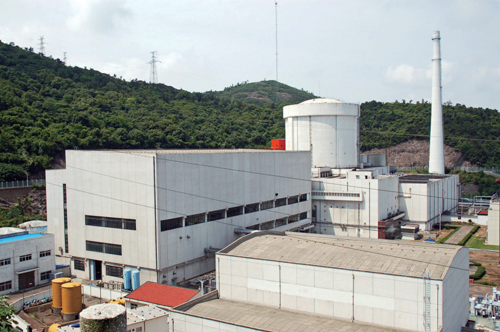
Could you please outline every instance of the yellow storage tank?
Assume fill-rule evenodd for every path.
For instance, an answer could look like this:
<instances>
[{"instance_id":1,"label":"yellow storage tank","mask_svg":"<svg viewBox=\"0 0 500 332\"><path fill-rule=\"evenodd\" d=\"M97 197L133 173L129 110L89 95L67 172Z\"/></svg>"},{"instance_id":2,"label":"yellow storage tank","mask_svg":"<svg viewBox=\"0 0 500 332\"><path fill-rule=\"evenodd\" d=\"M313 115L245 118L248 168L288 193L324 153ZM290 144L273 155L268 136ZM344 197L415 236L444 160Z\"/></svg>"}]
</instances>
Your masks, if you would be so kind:
<instances>
[{"instance_id":1,"label":"yellow storage tank","mask_svg":"<svg viewBox=\"0 0 500 332\"><path fill-rule=\"evenodd\" d=\"M74 314L79 313L82 309L81 283L71 282L73 283L66 283L61 285L62 299L62 314Z\"/></svg>"},{"instance_id":2,"label":"yellow storage tank","mask_svg":"<svg viewBox=\"0 0 500 332\"><path fill-rule=\"evenodd\" d=\"M58 332L57 328L61 327L59 326L61 325L55 323L53 324L49 327L48 332Z\"/></svg>"},{"instance_id":3,"label":"yellow storage tank","mask_svg":"<svg viewBox=\"0 0 500 332\"><path fill-rule=\"evenodd\" d=\"M71 278L58 278L52 280L52 294L53 302L52 307L55 308L60 309L62 308L62 304L61 285L63 284L71 282Z\"/></svg>"}]
</instances>

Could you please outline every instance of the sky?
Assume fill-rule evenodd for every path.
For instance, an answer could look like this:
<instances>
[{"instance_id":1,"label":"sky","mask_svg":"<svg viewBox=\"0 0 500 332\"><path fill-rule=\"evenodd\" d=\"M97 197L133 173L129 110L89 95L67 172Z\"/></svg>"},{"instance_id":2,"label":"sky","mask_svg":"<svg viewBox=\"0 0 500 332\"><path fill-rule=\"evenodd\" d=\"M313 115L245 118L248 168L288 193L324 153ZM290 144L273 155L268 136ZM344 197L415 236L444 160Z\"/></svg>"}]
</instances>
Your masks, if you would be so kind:
<instances>
[{"instance_id":1,"label":"sky","mask_svg":"<svg viewBox=\"0 0 500 332\"><path fill-rule=\"evenodd\" d=\"M374 100L385 102L431 100L432 33L439 29L441 36L443 101L500 110L500 0L376 0L277 0L278 81L322 97L339 99L346 102L362 102ZM124 0L0 0L0 41L39 49L40 36L44 36L46 55L62 59L67 51L67 65L90 68L126 79L150 80L151 51L157 51L158 82L180 89L201 92L221 89L246 80L253 82L276 79L276 6L274 0L171 0L167 1L153 0L130 1Z\"/></svg>"}]
</instances>

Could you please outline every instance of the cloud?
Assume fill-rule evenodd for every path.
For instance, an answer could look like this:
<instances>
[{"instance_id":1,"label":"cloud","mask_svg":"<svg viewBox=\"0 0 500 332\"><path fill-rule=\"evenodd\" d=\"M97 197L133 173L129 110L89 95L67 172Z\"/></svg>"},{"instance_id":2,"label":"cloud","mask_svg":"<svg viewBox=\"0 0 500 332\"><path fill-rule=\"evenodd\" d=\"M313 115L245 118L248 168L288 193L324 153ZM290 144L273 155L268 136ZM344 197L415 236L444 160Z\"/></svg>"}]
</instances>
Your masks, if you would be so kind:
<instances>
[{"instance_id":1,"label":"cloud","mask_svg":"<svg viewBox=\"0 0 500 332\"><path fill-rule=\"evenodd\" d=\"M385 77L388 82L398 83L405 84L409 85L420 84L428 80L431 74L430 69L426 69L416 68L413 66L405 64L402 64L395 67L391 66L388 67Z\"/></svg>"},{"instance_id":2,"label":"cloud","mask_svg":"<svg viewBox=\"0 0 500 332\"><path fill-rule=\"evenodd\" d=\"M96 33L103 34L109 34L117 28L123 20L131 17L131 11L126 8L124 1L116 0L103 1L99 0L72 0L73 13L67 20L66 22L70 29L74 31L89 30Z\"/></svg>"}]
</instances>

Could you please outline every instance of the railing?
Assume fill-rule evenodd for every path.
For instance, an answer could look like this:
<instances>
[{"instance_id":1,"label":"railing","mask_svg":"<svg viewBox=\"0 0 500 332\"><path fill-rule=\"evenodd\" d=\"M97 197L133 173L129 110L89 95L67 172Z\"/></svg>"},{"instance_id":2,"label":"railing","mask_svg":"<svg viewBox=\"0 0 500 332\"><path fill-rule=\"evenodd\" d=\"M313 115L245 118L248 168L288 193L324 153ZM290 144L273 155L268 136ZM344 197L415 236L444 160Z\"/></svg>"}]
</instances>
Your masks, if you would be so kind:
<instances>
[{"instance_id":1,"label":"railing","mask_svg":"<svg viewBox=\"0 0 500 332\"><path fill-rule=\"evenodd\" d=\"M483 171L488 172L486 171L493 172L500 172L500 168L496 167L475 167L465 166L462 166L458 167L452 167L448 169L454 170L458 170L470 172L476 172ZM398 165L397 169L399 170L408 171L414 169L418 169L416 170L423 169L428 169L428 167L427 166L423 166L403 167L399 167Z\"/></svg>"},{"instance_id":2,"label":"railing","mask_svg":"<svg viewBox=\"0 0 500 332\"><path fill-rule=\"evenodd\" d=\"M37 179L33 180L28 180L14 181L0 182L0 189L14 188L25 187L30 187L34 185L45 185L45 180L43 179Z\"/></svg>"}]
</instances>

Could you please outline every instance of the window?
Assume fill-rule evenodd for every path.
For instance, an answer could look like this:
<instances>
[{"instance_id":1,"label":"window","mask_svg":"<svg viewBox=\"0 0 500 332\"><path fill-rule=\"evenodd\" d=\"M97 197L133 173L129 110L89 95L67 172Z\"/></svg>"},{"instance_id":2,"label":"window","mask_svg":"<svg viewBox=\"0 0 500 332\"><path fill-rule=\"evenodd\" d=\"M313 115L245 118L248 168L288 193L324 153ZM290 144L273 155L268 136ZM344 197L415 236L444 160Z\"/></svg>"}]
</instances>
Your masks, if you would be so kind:
<instances>
[{"instance_id":1,"label":"window","mask_svg":"<svg viewBox=\"0 0 500 332\"><path fill-rule=\"evenodd\" d=\"M69 251L68 236L68 234L66 234L64 235L65 241L65 252L68 253ZM67 231L68 230L64 231L67 232Z\"/></svg>"},{"instance_id":2,"label":"window","mask_svg":"<svg viewBox=\"0 0 500 332\"><path fill-rule=\"evenodd\" d=\"M74 269L76 270L85 271L85 261L81 259L75 259L74 262Z\"/></svg>"},{"instance_id":3,"label":"window","mask_svg":"<svg viewBox=\"0 0 500 332\"><path fill-rule=\"evenodd\" d=\"M255 224L257 225L254 225L246 227L246 229L255 230L259 230L260 228L260 224Z\"/></svg>"},{"instance_id":4,"label":"window","mask_svg":"<svg viewBox=\"0 0 500 332\"><path fill-rule=\"evenodd\" d=\"M115 218L95 216L89 216L85 215L85 224L89 226L93 226L111 228L121 229L136 230L136 220L132 219Z\"/></svg>"},{"instance_id":5,"label":"window","mask_svg":"<svg viewBox=\"0 0 500 332\"><path fill-rule=\"evenodd\" d=\"M136 304L132 303L130 304L131 308L131 309L135 309L139 306ZM130 331L131 330L127 331L130 332Z\"/></svg>"},{"instance_id":6,"label":"window","mask_svg":"<svg viewBox=\"0 0 500 332\"><path fill-rule=\"evenodd\" d=\"M30 254L21 256L20 257L19 261L22 262L27 261L32 259L32 255Z\"/></svg>"},{"instance_id":7,"label":"window","mask_svg":"<svg viewBox=\"0 0 500 332\"><path fill-rule=\"evenodd\" d=\"M279 227L287 224L287 219L286 217L284 218L276 219L275 223L275 227Z\"/></svg>"},{"instance_id":8,"label":"window","mask_svg":"<svg viewBox=\"0 0 500 332\"><path fill-rule=\"evenodd\" d=\"M64 224L64 232L65 248L65 252L68 253L69 251L68 232L68 227L67 208L67 191L66 184L63 184L63 204Z\"/></svg>"},{"instance_id":9,"label":"window","mask_svg":"<svg viewBox=\"0 0 500 332\"><path fill-rule=\"evenodd\" d=\"M12 281L9 281L5 282L1 282L0 285L0 291L3 291L7 290L12 289Z\"/></svg>"},{"instance_id":10,"label":"window","mask_svg":"<svg viewBox=\"0 0 500 332\"><path fill-rule=\"evenodd\" d=\"M186 217L185 224L185 226L189 226L205 222L205 213L200 213L202 214L191 215Z\"/></svg>"},{"instance_id":11,"label":"window","mask_svg":"<svg viewBox=\"0 0 500 332\"><path fill-rule=\"evenodd\" d=\"M302 194L299 196L299 200L300 202L307 201L307 194Z\"/></svg>"},{"instance_id":12,"label":"window","mask_svg":"<svg viewBox=\"0 0 500 332\"><path fill-rule=\"evenodd\" d=\"M278 198L280 199L276 199L275 207L278 207L287 205L287 199L285 198Z\"/></svg>"},{"instance_id":13,"label":"window","mask_svg":"<svg viewBox=\"0 0 500 332\"><path fill-rule=\"evenodd\" d=\"M116 277L123 278L123 268L118 266L108 265L106 265L106 275Z\"/></svg>"},{"instance_id":14,"label":"window","mask_svg":"<svg viewBox=\"0 0 500 332\"><path fill-rule=\"evenodd\" d=\"M289 205L292 204L298 203L298 195L294 196L290 196L288 199L288 203Z\"/></svg>"},{"instance_id":15,"label":"window","mask_svg":"<svg viewBox=\"0 0 500 332\"><path fill-rule=\"evenodd\" d=\"M11 259L9 258L5 258L7 259L1 259L0 262L0 266L9 265L11 264Z\"/></svg>"},{"instance_id":16,"label":"window","mask_svg":"<svg viewBox=\"0 0 500 332\"><path fill-rule=\"evenodd\" d=\"M295 222L297 222L299 219L299 215L297 214L293 215L292 215L288 217L288 222L289 224Z\"/></svg>"},{"instance_id":17,"label":"window","mask_svg":"<svg viewBox=\"0 0 500 332\"><path fill-rule=\"evenodd\" d=\"M243 213L243 206L239 206L237 207L233 207L228 209L227 212L227 218L233 217L235 216L242 215Z\"/></svg>"},{"instance_id":18,"label":"window","mask_svg":"<svg viewBox=\"0 0 500 332\"><path fill-rule=\"evenodd\" d=\"M274 206L274 201L272 200L268 201L265 201L260 204L260 210L264 210L273 208Z\"/></svg>"},{"instance_id":19,"label":"window","mask_svg":"<svg viewBox=\"0 0 500 332\"><path fill-rule=\"evenodd\" d=\"M207 221L212 221L222 219L226 218L225 217L225 209L221 210L219 210L208 212L207 217Z\"/></svg>"},{"instance_id":20,"label":"window","mask_svg":"<svg viewBox=\"0 0 500 332\"><path fill-rule=\"evenodd\" d=\"M51 254L51 250L45 250L47 251L41 251L39 254L40 259L42 257L50 256Z\"/></svg>"},{"instance_id":21,"label":"window","mask_svg":"<svg viewBox=\"0 0 500 332\"><path fill-rule=\"evenodd\" d=\"M50 276L51 271L45 271L47 272L42 272L40 275L40 280L47 280L51 277Z\"/></svg>"},{"instance_id":22,"label":"window","mask_svg":"<svg viewBox=\"0 0 500 332\"><path fill-rule=\"evenodd\" d=\"M104 243L90 241L86 241L86 250L89 251L97 252L116 255L122 255L122 250L121 245L119 245Z\"/></svg>"},{"instance_id":23,"label":"window","mask_svg":"<svg viewBox=\"0 0 500 332\"><path fill-rule=\"evenodd\" d=\"M137 327L136 330L136 332L142 332L142 327Z\"/></svg>"},{"instance_id":24,"label":"window","mask_svg":"<svg viewBox=\"0 0 500 332\"><path fill-rule=\"evenodd\" d=\"M161 221L161 231L165 231L178 228L182 228L183 226L183 217L177 217L179 218L175 218L164 220Z\"/></svg>"},{"instance_id":25,"label":"window","mask_svg":"<svg viewBox=\"0 0 500 332\"><path fill-rule=\"evenodd\" d=\"M261 230L268 230L274 228L274 221L267 221L269 222L262 223L261 226Z\"/></svg>"},{"instance_id":26,"label":"window","mask_svg":"<svg viewBox=\"0 0 500 332\"><path fill-rule=\"evenodd\" d=\"M253 204L249 204L245 206L245 214L259 211L259 203L255 203Z\"/></svg>"},{"instance_id":27,"label":"window","mask_svg":"<svg viewBox=\"0 0 500 332\"><path fill-rule=\"evenodd\" d=\"M300 220L308 219L307 218L307 212L302 212L301 214L300 212L299 219Z\"/></svg>"}]
</instances>

